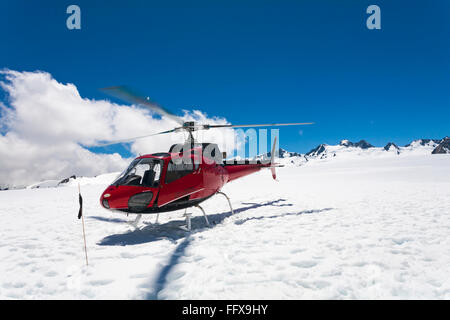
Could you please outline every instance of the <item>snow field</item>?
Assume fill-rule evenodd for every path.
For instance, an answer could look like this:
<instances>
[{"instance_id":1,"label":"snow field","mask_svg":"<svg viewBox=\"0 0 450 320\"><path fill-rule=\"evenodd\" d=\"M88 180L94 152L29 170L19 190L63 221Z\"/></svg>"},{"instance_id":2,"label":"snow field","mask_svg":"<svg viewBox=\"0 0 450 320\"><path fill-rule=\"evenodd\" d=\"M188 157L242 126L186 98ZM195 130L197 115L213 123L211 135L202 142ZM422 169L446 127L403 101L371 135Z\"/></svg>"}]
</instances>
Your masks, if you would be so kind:
<instances>
[{"instance_id":1,"label":"snow field","mask_svg":"<svg viewBox=\"0 0 450 320\"><path fill-rule=\"evenodd\" d=\"M189 234L177 228L184 223L181 211L160 215L159 224L154 226L155 215L144 216L138 231L126 223L134 218L100 208L99 196L113 176L81 179L90 266L85 267L81 223L76 217L78 210L78 191L76 182L63 187L0 191L1 240L0 245L0 298L5 299L379 299L450 299L450 293L450 157L446 155L412 155L407 156L375 158L371 157L315 161L299 167L285 167L278 170L279 182L273 181L268 170L229 184L222 190L230 196L236 214L231 216L226 199L219 194L202 204L214 226L207 228L199 209L190 209L194 231Z\"/></svg>"}]
</instances>

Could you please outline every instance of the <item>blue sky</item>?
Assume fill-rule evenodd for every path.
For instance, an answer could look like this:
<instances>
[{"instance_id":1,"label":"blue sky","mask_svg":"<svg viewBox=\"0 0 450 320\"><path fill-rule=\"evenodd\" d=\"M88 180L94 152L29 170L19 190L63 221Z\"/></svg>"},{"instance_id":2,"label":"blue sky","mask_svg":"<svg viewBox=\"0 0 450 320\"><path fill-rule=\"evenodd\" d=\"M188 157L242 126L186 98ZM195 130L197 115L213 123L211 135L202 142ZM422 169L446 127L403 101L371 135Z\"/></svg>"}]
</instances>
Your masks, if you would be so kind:
<instances>
[{"instance_id":1,"label":"blue sky","mask_svg":"<svg viewBox=\"0 0 450 320\"><path fill-rule=\"evenodd\" d=\"M226 117L232 124L303 121L315 121L315 126L284 128L280 129L280 146L291 151L306 152L320 143L336 144L342 139L358 140L365 139L379 147L390 141L403 145L416 138L441 138L450 134L450 92L449 88L450 54L448 13L450 8L449 1L231 1L25 1L18 0L0 2L0 32L3 46L0 52L0 67L21 71L43 70L50 73L57 81L75 84L83 97L99 99L107 98L97 88L125 84L145 93L166 107L180 114L182 109L195 107L213 116ZM73 31L66 29L66 7L71 4L79 4L82 14L82 29ZM365 10L371 3L381 7L381 30L367 30Z\"/></svg>"}]
</instances>

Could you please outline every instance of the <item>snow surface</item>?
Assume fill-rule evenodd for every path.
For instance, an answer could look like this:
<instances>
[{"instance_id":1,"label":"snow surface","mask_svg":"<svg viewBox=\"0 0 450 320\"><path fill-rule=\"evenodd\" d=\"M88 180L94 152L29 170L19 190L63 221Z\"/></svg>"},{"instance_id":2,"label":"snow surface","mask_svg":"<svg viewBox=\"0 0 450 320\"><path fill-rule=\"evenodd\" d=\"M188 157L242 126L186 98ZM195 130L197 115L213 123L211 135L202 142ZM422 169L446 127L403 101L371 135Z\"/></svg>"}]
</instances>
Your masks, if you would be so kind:
<instances>
[{"instance_id":1,"label":"snow surface","mask_svg":"<svg viewBox=\"0 0 450 320\"><path fill-rule=\"evenodd\" d=\"M61 187L0 191L1 240L0 245L0 299L300 299L450 299L450 155L435 155L413 152L397 155L386 151L382 156L345 156L308 162L304 165L278 168L278 182L273 181L268 170L231 183L222 190L230 196L236 213L231 215L225 198L218 195L202 204L215 226L207 228L199 210L193 209L193 231L190 235L177 227L184 224L183 211L161 214L158 225L154 225L155 215L145 216L138 231L126 223L134 218L100 208L99 195L117 174L72 180ZM89 258L89 267L85 266L81 221L76 218L78 209L78 181L83 193Z\"/></svg>"}]
</instances>

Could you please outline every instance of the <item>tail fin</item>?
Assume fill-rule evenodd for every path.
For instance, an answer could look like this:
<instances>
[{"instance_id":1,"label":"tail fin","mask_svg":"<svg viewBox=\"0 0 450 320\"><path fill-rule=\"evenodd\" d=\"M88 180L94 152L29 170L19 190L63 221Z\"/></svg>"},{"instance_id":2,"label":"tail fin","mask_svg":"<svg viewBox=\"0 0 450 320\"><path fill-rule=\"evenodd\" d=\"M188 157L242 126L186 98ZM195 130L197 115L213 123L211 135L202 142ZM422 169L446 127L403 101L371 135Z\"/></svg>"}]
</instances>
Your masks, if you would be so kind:
<instances>
[{"instance_id":1,"label":"tail fin","mask_svg":"<svg viewBox=\"0 0 450 320\"><path fill-rule=\"evenodd\" d=\"M271 153L271 157L270 168L272 175L273 179L277 181L278 181L277 179L274 160L275 155L275 151L276 147L277 137L275 136Z\"/></svg>"}]
</instances>

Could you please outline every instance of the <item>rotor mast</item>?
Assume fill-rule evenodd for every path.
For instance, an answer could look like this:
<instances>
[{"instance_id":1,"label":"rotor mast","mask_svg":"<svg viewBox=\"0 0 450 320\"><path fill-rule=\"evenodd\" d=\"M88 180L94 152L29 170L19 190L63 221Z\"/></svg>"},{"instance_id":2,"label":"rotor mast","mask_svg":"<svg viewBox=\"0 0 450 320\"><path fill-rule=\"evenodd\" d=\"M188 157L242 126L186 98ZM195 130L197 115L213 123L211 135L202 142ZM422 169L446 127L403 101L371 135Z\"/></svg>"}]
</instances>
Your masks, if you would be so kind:
<instances>
[{"instance_id":1,"label":"rotor mast","mask_svg":"<svg viewBox=\"0 0 450 320\"><path fill-rule=\"evenodd\" d=\"M186 140L185 144L190 144L192 148L194 147L195 143L195 139L193 135L193 132L196 131L195 122L184 122L182 128L188 132L188 136Z\"/></svg>"}]
</instances>

